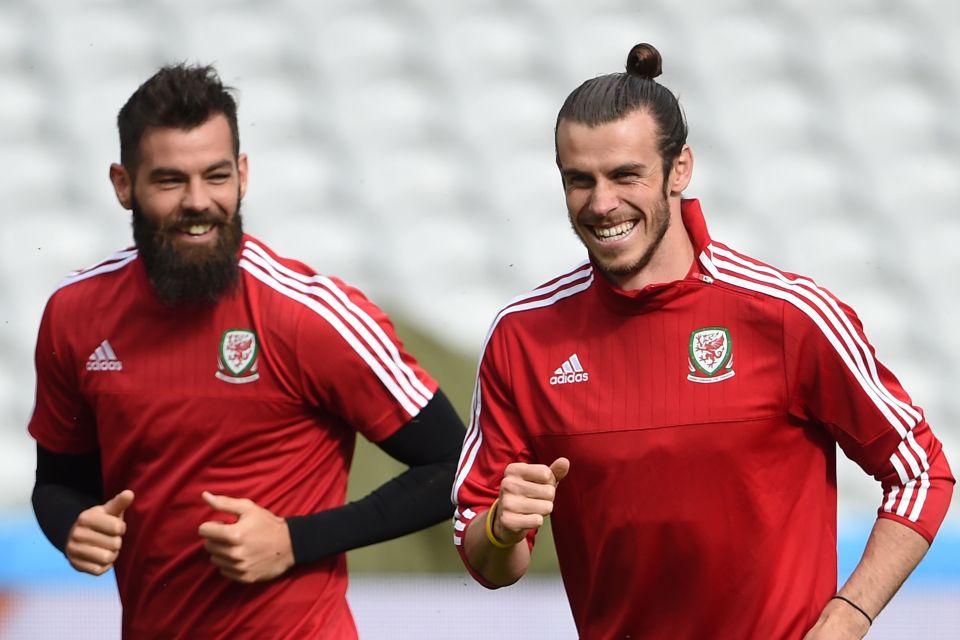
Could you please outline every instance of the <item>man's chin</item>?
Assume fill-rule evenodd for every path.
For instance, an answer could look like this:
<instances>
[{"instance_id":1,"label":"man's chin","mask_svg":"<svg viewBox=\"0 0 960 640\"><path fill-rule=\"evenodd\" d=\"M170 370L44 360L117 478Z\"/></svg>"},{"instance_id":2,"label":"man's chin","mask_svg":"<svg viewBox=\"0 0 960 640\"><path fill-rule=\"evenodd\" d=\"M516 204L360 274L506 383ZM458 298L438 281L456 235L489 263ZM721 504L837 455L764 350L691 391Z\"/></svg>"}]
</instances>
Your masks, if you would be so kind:
<instances>
[{"instance_id":1,"label":"man's chin","mask_svg":"<svg viewBox=\"0 0 960 640\"><path fill-rule=\"evenodd\" d=\"M178 241L168 238L165 243L165 248L155 253L146 262L147 272L155 293L166 304L174 305L194 303L215 302L233 290L240 275L235 252L220 242L203 243Z\"/></svg>"}]
</instances>

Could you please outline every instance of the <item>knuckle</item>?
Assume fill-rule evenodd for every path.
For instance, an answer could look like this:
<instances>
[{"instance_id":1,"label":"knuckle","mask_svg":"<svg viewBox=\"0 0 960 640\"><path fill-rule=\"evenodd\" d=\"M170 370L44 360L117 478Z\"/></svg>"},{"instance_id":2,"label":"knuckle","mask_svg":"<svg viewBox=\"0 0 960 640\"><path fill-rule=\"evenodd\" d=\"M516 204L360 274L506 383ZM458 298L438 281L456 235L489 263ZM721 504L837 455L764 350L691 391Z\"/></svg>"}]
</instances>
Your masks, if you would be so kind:
<instances>
[{"instance_id":1,"label":"knuckle","mask_svg":"<svg viewBox=\"0 0 960 640\"><path fill-rule=\"evenodd\" d=\"M504 471L504 478L511 477L518 478L522 478L528 475L532 466L528 463L514 462L507 466Z\"/></svg>"},{"instance_id":2,"label":"knuckle","mask_svg":"<svg viewBox=\"0 0 960 640\"><path fill-rule=\"evenodd\" d=\"M98 549L94 555L95 559L99 564L104 565L108 565L112 563L115 558L116 554L111 551L107 549Z\"/></svg>"},{"instance_id":3,"label":"knuckle","mask_svg":"<svg viewBox=\"0 0 960 640\"><path fill-rule=\"evenodd\" d=\"M517 493L519 486L520 482L518 478L511 476L503 479L501 483L501 487L502 493Z\"/></svg>"},{"instance_id":4,"label":"knuckle","mask_svg":"<svg viewBox=\"0 0 960 640\"><path fill-rule=\"evenodd\" d=\"M535 476L538 483L546 485L552 485L553 479L553 475L549 468L543 465L537 465Z\"/></svg>"}]
</instances>

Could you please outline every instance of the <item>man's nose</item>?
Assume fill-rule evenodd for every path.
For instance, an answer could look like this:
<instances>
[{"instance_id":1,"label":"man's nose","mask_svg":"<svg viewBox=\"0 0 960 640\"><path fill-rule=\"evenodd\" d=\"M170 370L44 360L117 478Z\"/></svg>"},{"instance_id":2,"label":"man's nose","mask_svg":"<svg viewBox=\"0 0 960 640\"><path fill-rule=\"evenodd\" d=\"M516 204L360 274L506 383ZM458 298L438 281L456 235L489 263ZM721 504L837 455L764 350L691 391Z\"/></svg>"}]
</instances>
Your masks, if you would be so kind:
<instances>
[{"instance_id":1,"label":"man's nose","mask_svg":"<svg viewBox=\"0 0 960 640\"><path fill-rule=\"evenodd\" d=\"M207 187L202 179L194 179L189 181L184 191L181 203L182 208L186 210L204 211L210 208L211 202L211 198Z\"/></svg>"},{"instance_id":2,"label":"man's nose","mask_svg":"<svg viewBox=\"0 0 960 640\"><path fill-rule=\"evenodd\" d=\"M598 181L592 191L589 204L590 212L596 215L605 215L611 212L617 208L619 204L619 198L613 186L603 181Z\"/></svg>"}]
</instances>

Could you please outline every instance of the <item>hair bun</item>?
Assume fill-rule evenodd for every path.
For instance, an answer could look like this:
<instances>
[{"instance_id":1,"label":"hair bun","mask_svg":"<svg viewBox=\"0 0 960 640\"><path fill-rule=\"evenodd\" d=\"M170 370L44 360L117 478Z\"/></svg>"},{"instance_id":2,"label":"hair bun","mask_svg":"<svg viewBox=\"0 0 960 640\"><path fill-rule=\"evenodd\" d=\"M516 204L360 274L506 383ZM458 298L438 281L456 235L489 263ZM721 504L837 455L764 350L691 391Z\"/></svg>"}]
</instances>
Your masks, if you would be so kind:
<instances>
[{"instance_id":1,"label":"hair bun","mask_svg":"<svg viewBox=\"0 0 960 640\"><path fill-rule=\"evenodd\" d=\"M656 48L649 44L645 43L641 43L633 46L628 55L626 63L626 71L630 75L652 80L662 74L662 59L660 54Z\"/></svg>"}]
</instances>

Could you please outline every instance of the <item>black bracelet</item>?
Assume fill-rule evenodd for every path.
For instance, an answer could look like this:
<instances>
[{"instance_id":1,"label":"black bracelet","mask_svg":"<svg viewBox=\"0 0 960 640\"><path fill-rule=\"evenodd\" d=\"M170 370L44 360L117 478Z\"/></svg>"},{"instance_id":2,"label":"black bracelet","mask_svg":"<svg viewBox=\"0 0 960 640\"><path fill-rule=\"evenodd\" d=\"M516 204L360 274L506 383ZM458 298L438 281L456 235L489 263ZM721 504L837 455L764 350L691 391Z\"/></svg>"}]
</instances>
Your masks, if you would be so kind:
<instances>
[{"instance_id":1,"label":"black bracelet","mask_svg":"<svg viewBox=\"0 0 960 640\"><path fill-rule=\"evenodd\" d=\"M873 619L867 614L865 610L856 604L852 601L845 597L840 595L835 595L830 599L836 599L841 600L845 602L861 613L868 621L868 625L872 626Z\"/></svg>"}]
</instances>

